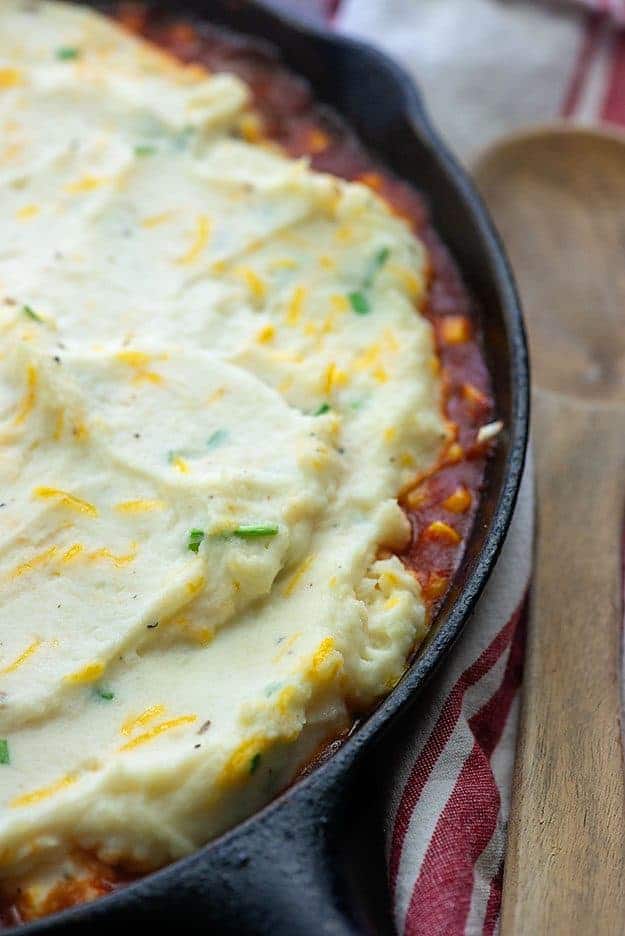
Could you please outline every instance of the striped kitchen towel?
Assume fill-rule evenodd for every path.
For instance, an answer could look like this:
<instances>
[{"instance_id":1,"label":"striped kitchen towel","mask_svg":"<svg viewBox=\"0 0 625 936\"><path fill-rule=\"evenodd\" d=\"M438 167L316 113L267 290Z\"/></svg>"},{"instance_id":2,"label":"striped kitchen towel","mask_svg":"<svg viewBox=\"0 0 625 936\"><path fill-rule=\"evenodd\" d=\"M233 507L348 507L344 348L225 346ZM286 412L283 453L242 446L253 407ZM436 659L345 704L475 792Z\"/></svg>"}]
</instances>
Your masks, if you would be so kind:
<instances>
[{"instance_id":1,"label":"striped kitchen towel","mask_svg":"<svg viewBox=\"0 0 625 936\"><path fill-rule=\"evenodd\" d=\"M524 642L525 599L530 572L532 537L532 480L527 471L513 524L495 572L466 631L415 713L412 731L398 749L385 786L387 861L396 931L407 936L457 936L495 933L498 927L510 786L514 753ZM502 135L527 126L566 119L584 123L605 122L625 126L625 28L625 0L287 0L309 14L313 8L334 28L376 43L400 61L418 81L435 124L468 169L483 149Z\"/></svg>"}]
</instances>

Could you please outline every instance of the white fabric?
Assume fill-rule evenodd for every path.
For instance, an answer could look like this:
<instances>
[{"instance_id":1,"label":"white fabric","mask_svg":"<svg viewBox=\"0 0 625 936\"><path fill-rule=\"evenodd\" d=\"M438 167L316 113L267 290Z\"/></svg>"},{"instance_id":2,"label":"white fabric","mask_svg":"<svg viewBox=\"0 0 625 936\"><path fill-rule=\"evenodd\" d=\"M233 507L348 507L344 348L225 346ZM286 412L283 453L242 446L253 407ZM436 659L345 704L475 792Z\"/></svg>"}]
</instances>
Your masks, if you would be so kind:
<instances>
[{"instance_id":1,"label":"white fabric","mask_svg":"<svg viewBox=\"0 0 625 936\"><path fill-rule=\"evenodd\" d=\"M374 42L394 56L418 82L433 120L454 151L467 163L496 137L523 124L549 121L560 111L570 72L563 64L574 60L580 40L580 22L586 13L576 7L554 8L544 3L483 0L343 0L335 20L335 28Z\"/></svg>"}]
</instances>

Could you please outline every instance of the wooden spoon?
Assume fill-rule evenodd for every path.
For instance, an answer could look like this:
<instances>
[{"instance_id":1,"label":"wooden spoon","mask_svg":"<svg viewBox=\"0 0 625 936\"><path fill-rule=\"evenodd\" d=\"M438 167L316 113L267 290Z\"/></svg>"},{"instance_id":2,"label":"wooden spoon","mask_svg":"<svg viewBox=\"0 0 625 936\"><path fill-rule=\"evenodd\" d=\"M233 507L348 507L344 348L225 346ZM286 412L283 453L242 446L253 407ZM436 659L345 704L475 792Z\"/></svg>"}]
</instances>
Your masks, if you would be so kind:
<instances>
[{"instance_id":1,"label":"wooden spoon","mask_svg":"<svg viewBox=\"0 0 625 936\"><path fill-rule=\"evenodd\" d=\"M625 932L625 789L620 726L622 524L625 502L625 137L558 125L504 140L482 156L475 167L475 177L507 246L518 281L527 318L534 378L533 419L538 501L538 530L522 712L513 790L501 925L502 936L513 934L621 934Z\"/></svg>"}]
</instances>

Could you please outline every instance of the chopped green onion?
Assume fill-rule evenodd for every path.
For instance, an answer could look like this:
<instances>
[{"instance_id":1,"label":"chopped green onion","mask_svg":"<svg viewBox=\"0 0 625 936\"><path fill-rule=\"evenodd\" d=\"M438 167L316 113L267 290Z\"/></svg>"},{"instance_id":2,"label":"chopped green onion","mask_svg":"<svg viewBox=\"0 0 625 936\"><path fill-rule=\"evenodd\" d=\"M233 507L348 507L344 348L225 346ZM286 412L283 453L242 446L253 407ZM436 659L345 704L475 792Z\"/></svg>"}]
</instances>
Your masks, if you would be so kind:
<instances>
[{"instance_id":1,"label":"chopped green onion","mask_svg":"<svg viewBox=\"0 0 625 936\"><path fill-rule=\"evenodd\" d=\"M8 743L7 739L0 739L0 765L10 765L10 755Z\"/></svg>"},{"instance_id":2,"label":"chopped green onion","mask_svg":"<svg viewBox=\"0 0 625 936\"><path fill-rule=\"evenodd\" d=\"M28 305L23 305L21 310L23 314L35 321L40 323L44 320Z\"/></svg>"},{"instance_id":3,"label":"chopped green onion","mask_svg":"<svg viewBox=\"0 0 625 936\"><path fill-rule=\"evenodd\" d=\"M111 701L115 698L115 694L111 691L103 688L96 688L95 692L98 698L107 701Z\"/></svg>"},{"instance_id":4,"label":"chopped green onion","mask_svg":"<svg viewBox=\"0 0 625 936\"><path fill-rule=\"evenodd\" d=\"M154 146L146 145L138 145L134 147L134 154L139 157L144 157L152 155L156 152L156 148Z\"/></svg>"},{"instance_id":5,"label":"chopped green onion","mask_svg":"<svg viewBox=\"0 0 625 936\"><path fill-rule=\"evenodd\" d=\"M390 255L390 248L384 247L379 250L374 257L368 274L364 282L365 287L368 288L372 285L373 280L378 272L386 263Z\"/></svg>"},{"instance_id":6,"label":"chopped green onion","mask_svg":"<svg viewBox=\"0 0 625 936\"><path fill-rule=\"evenodd\" d=\"M244 525L237 528L233 531L233 535L243 538L251 538L269 536L273 536L279 533L279 529L277 525Z\"/></svg>"},{"instance_id":7,"label":"chopped green onion","mask_svg":"<svg viewBox=\"0 0 625 936\"><path fill-rule=\"evenodd\" d=\"M228 437L228 433L226 429L221 428L213 432L207 441L207 448L212 449L218 447L225 442Z\"/></svg>"},{"instance_id":8,"label":"chopped green onion","mask_svg":"<svg viewBox=\"0 0 625 936\"><path fill-rule=\"evenodd\" d=\"M62 61L69 61L74 60L80 57L80 52L77 48L73 47L61 47L56 50L56 58Z\"/></svg>"},{"instance_id":9,"label":"chopped green onion","mask_svg":"<svg viewBox=\"0 0 625 936\"><path fill-rule=\"evenodd\" d=\"M322 403L318 408L312 415L317 416L322 415L330 411L330 405L327 403Z\"/></svg>"},{"instance_id":10,"label":"chopped green onion","mask_svg":"<svg viewBox=\"0 0 625 936\"><path fill-rule=\"evenodd\" d=\"M362 290L348 293L348 298L353 310L356 314L363 315L368 314L371 309L369 300L367 293L372 286L375 278L380 269L384 266L390 255L390 248L384 246L375 255L372 260L368 271L362 283Z\"/></svg>"},{"instance_id":11,"label":"chopped green onion","mask_svg":"<svg viewBox=\"0 0 625 936\"><path fill-rule=\"evenodd\" d=\"M250 764L250 774L253 775L259 767L261 759L261 755L258 751L251 759Z\"/></svg>"},{"instance_id":12,"label":"chopped green onion","mask_svg":"<svg viewBox=\"0 0 625 936\"><path fill-rule=\"evenodd\" d=\"M366 296L361 292L350 292L348 298L353 310L357 314L364 315L370 312L370 305Z\"/></svg>"},{"instance_id":13,"label":"chopped green onion","mask_svg":"<svg viewBox=\"0 0 625 936\"><path fill-rule=\"evenodd\" d=\"M200 529L194 529L189 532L187 547L191 552L198 553L199 547L205 536L204 532Z\"/></svg>"},{"instance_id":14,"label":"chopped green onion","mask_svg":"<svg viewBox=\"0 0 625 936\"><path fill-rule=\"evenodd\" d=\"M176 149L185 149L195 132L195 128L192 124L187 124L177 133L173 136L172 141Z\"/></svg>"}]
</instances>

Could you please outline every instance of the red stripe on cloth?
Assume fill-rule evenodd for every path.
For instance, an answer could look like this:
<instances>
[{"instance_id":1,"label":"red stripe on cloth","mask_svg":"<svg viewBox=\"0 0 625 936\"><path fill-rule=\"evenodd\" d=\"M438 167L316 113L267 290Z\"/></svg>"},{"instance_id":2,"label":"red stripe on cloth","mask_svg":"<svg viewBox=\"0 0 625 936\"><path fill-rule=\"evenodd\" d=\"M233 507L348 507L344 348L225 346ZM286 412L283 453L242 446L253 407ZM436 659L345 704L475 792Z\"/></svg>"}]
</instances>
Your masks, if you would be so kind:
<instances>
[{"instance_id":1,"label":"red stripe on cloth","mask_svg":"<svg viewBox=\"0 0 625 936\"><path fill-rule=\"evenodd\" d=\"M500 806L500 795L487 758L476 741L463 766L452 794L443 809L423 861L406 916L405 929L406 936L462 936L470 907L473 889L473 867L495 832Z\"/></svg>"},{"instance_id":2,"label":"red stripe on cloth","mask_svg":"<svg viewBox=\"0 0 625 936\"><path fill-rule=\"evenodd\" d=\"M516 625L512 639L512 644L503 679L500 686L477 714L470 719L469 725L479 745L489 759L500 740L513 702L522 680L528 603L526 599L521 607L516 613Z\"/></svg>"},{"instance_id":3,"label":"red stripe on cloth","mask_svg":"<svg viewBox=\"0 0 625 936\"><path fill-rule=\"evenodd\" d=\"M580 101L582 91L588 75L591 64L597 51L602 19L599 14L590 14L587 18L580 46L569 83L561 109L561 116L568 118L574 114Z\"/></svg>"},{"instance_id":4,"label":"red stripe on cloth","mask_svg":"<svg viewBox=\"0 0 625 936\"><path fill-rule=\"evenodd\" d=\"M600 116L605 120L625 126L625 34L619 33L615 41L611 68Z\"/></svg>"},{"instance_id":5,"label":"red stripe on cloth","mask_svg":"<svg viewBox=\"0 0 625 936\"><path fill-rule=\"evenodd\" d=\"M341 2L341 0L325 0L325 14L328 19L333 19L338 13Z\"/></svg>"},{"instance_id":6,"label":"red stripe on cloth","mask_svg":"<svg viewBox=\"0 0 625 936\"><path fill-rule=\"evenodd\" d=\"M474 866L495 833L500 812L500 793L490 765L490 758L502 736L514 697L520 685L524 643L524 621L526 606L525 602L512 618L515 623L511 651L500 687L468 723L475 736L475 742L458 778L453 791L444 807L430 842L413 891L405 922L405 933L410 936L462 936L471 906L474 881ZM491 885L490 915L497 919L500 905Z\"/></svg>"},{"instance_id":7,"label":"red stripe on cloth","mask_svg":"<svg viewBox=\"0 0 625 936\"><path fill-rule=\"evenodd\" d=\"M475 737L475 742L440 817L429 845L413 891L405 922L405 933L411 936L462 936L472 902L475 864L489 844L496 830L500 811L500 793L490 765L491 756L501 738L510 713L512 703L521 683L527 606L526 600L511 619L514 627L510 653L501 685L468 723ZM484 921L492 921L491 933L498 917L501 897L501 885L493 887L497 874L491 883Z\"/></svg>"},{"instance_id":8,"label":"red stripe on cloth","mask_svg":"<svg viewBox=\"0 0 625 936\"><path fill-rule=\"evenodd\" d=\"M491 762L494 751L502 738L515 699L522 683L527 624L529 609L529 601L526 595L514 634L505 673L499 688L479 712L470 720L469 725L481 749ZM489 897L484 913L484 934L493 934L499 917L501 906L505 841L502 837L499 851L497 871L491 881ZM497 852L490 856L491 863L497 860ZM497 787L497 798L500 791Z\"/></svg>"},{"instance_id":9,"label":"red stripe on cloth","mask_svg":"<svg viewBox=\"0 0 625 936\"><path fill-rule=\"evenodd\" d=\"M509 644L520 616L523 603L479 657L459 678L450 692L431 735L416 761L404 788L395 819L389 858L389 875L391 889L394 893L404 841L413 812L425 785L440 755L448 742L461 714L463 700L467 689L479 681L498 660Z\"/></svg>"},{"instance_id":10,"label":"red stripe on cloth","mask_svg":"<svg viewBox=\"0 0 625 936\"><path fill-rule=\"evenodd\" d=\"M617 13L620 0L582 0L587 6L591 6L596 9L604 13L611 15Z\"/></svg>"}]
</instances>

